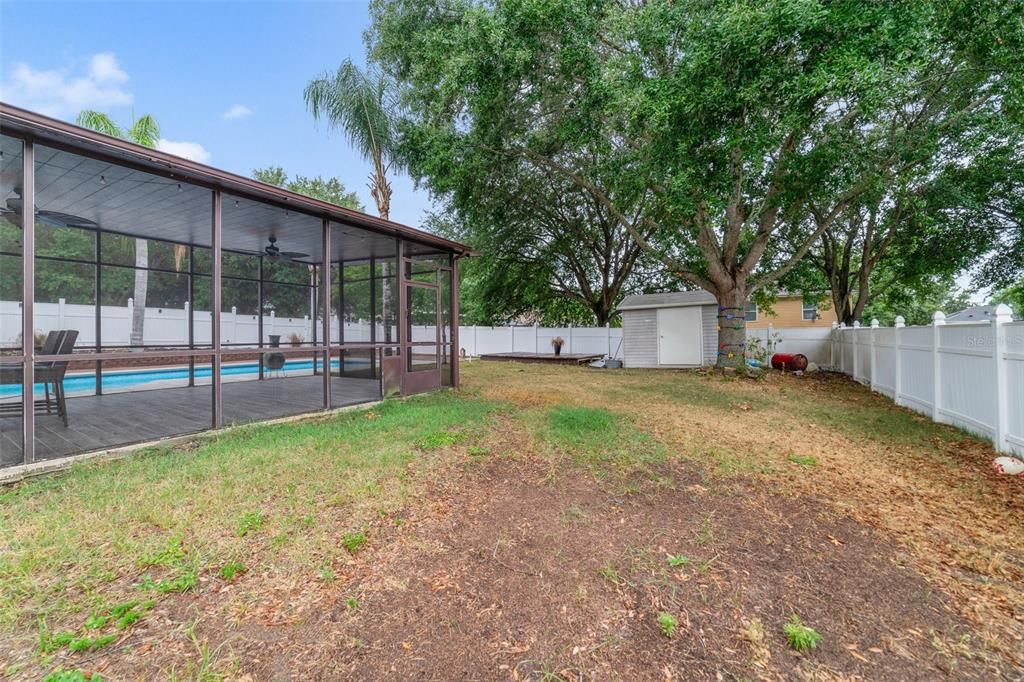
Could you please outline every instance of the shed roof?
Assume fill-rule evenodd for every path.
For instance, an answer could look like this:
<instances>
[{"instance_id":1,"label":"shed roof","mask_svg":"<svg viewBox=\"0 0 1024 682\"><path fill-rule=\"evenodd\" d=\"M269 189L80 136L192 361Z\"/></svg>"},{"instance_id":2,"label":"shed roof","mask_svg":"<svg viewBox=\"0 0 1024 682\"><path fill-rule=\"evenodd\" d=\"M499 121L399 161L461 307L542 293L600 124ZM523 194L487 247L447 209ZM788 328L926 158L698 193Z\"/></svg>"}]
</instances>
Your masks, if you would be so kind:
<instances>
[{"instance_id":1,"label":"shed roof","mask_svg":"<svg viewBox=\"0 0 1024 682\"><path fill-rule=\"evenodd\" d=\"M709 292L702 290L694 291L672 292L627 296L618 307L619 311L628 310L673 307L716 304L716 298Z\"/></svg>"}]
</instances>

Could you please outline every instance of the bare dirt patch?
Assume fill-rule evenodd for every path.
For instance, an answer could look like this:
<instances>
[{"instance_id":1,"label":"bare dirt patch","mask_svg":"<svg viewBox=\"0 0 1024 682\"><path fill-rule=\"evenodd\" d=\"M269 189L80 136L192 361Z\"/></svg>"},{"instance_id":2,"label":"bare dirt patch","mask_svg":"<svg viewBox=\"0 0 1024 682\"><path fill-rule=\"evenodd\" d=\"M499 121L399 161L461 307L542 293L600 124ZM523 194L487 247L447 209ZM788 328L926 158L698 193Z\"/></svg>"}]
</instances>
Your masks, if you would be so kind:
<instances>
[{"instance_id":1,"label":"bare dirt patch","mask_svg":"<svg viewBox=\"0 0 1024 682\"><path fill-rule=\"evenodd\" d=\"M1012 673L1004 661L982 655L970 643L970 626L869 527L837 516L815 501L767 495L746 487L707 487L695 466L677 462L658 471L672 486L638 480L639 491L625 495L576 468L561 468L553 477L550 465L535 458L495 458L449 470L435 482L421 503L404 511L402 528L384 531L375 549L355 561L344 583L334 591L288 584L277 602L292 606L294 619L268 620L266 611L226 617L215 598L190 608L208 614L196 631L217 640L228 636L233 674L262 679L708 679L990 679ZM788 648L781 627L795 613L823 636L820 646L805 655ZM679 623L670 637L662 631L657 618L667 612Z\"/></svg>"}]
</instances>

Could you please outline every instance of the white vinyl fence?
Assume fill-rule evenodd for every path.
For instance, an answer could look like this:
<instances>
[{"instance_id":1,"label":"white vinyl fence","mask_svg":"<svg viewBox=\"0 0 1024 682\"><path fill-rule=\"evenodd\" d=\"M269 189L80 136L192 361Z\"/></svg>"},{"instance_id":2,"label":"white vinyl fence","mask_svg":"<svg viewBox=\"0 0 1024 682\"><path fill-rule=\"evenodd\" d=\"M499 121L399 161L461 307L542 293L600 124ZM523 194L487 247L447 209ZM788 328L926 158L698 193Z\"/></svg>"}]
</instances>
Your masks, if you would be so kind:
<instances>
[{"instance_id":1,"label":"white vinyl fence","mask_svg":"<svg viewBox=\"0 0 1024 682\"><path fill-rule=\"evenodd\" d=\"M831 365L831 341L832 331L829 327L779 328L770 325L766 328L746 329L748 343L755 338L760 342L760 346L767 349L772 353L801 354L807 357L808 361L823 366Z\"/></svg>"},{"instance_id":2,"label":"white vinyl fence","mask_svg":"<svg viewBox=\"0 0 1024 682\"><path fill-rule=\"evenodd\" d=\"M535 326L505 326L501 327L459 326L459 346L469 356L479 356L485 354L517 352L540 353L553 353L551 340L560 336L564 341L562 352L566 354L585 354L604 355L619 359L623 357L622 328L600 327L543 327Z\"/></svg>"},{"instance_id":3,"label":"white vinyl fence","mask_svg":"<svg viewBox=\"0 0 1024 682\"><path fill-rule=\"evenodd\" d=\"M935 421L952 424L991 440L997 450L1024 456L1024 322L1011 322L1012 310L1001 304L990 322L946 323L944 313L935 312L931 326L905 326L902 317L896 319L896 327L882 328L875 319L869 327L835 328L832 333L831 366L891 398L897 403L929 416Z\"/></svg>"},{"instance_id":4,"label":"white vinyl fence","mask_svg":"<svg viewBox=\"0 0 1024 682\"><path fill-rule=\"evenodd\" d=\"M79 331L77 347L86 347L95 344L95 308L91 305L66 304L62 300L57 303L36 303L34 307L34 330L44 334L55 329L74 329ZM180 346L188 344L188 303L185 308L146 308L143 331L145 346ZM128 306L101 306L101 330L104 345L129 345L133 310L130 298ZM273 312L263 317L264 343L269 342L269 335L280 335L282 345L288 345L293 334L307 342L313 341L313 321L309 317L299 318L278 317ZM222 341L226 344L258 344L258 315L237 314L233 309L221 315ZM0 301L0 347L16 346L21 329L21 303L14 301ZM194 310L195 344L210 344L212 324L210 311ZM370 321L345 322L345 339L349 342L368 342L370 338ZM332 339L339 339L339 324L337 316L331 318ZM433 327L425 332L417 326L414 336L433 339ZM383 339L383 325L377 323L377 339Z\"/></svg>"}]
</instances>

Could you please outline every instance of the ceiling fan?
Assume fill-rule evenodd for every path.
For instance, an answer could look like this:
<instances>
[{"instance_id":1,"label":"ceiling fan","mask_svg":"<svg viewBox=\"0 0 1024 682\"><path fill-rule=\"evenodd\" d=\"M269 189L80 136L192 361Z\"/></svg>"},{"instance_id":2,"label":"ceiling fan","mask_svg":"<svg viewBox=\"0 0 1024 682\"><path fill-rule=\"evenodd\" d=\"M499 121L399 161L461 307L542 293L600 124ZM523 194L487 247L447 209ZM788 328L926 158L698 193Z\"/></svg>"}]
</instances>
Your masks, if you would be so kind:
<instances>
[{"instance_id":1,"label":"ceiling fan","mask_svg":"<svg viewBox=\"0 0 1024 682\"><path fill-rule=\"evenodd\" d=\"M86 218L56 211L42 210L36 208L36 222L56 227L66 227L86 229L95 229L99 227L97 223ZM21 227L21 215L23 208L23 201L21 196L20 187L14 187L15 196L8 199L0 208L0 215L4 215L8 221Z\"/></svg>"},{"instance_id":2,"label":"ceiling fan","mask_svg":"<svg viewBox=\"0 0 1024 682\"><path fill-rule=\"evenodd\" d=\"M294 261L303 258L308 258L309 254L301 252L291 251L281 251L276 244L277 240L276 236L270 235L268 244L264 249L264 255L273 260L283 259L287 261Z\"/></svg>"}]
</instances>

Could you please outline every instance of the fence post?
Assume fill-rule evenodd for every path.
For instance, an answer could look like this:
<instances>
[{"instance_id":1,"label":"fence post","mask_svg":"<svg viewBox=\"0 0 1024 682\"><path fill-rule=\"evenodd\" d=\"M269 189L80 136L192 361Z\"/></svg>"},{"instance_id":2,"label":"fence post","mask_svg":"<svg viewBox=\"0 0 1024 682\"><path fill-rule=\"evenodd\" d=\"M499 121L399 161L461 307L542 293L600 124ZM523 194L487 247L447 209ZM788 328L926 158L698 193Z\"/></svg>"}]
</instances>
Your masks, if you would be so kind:
<instances>
[{"instance_id":1,"label":"fence post","mask_svg":"<svg viewBox=\"0 0 1024 682\"><path fill-rule=\"evenodd\" d=\"M606 322L605 327L606 332L607 350L607 356L610 360L612 356L612 344L610 328L610 323Z\"/></svg>"},{"instance_id":2,"label":"fence post","mask_svg":"<svg viewBox=\"0 0 1024 682\"><path fill-rule=\"evenodd\" d=\"M534 325L534 345L535 349L534 352L539 355L539 323L535 322Z\"/></svg>"},{"instance_id":3,"label":"fence post","mask_svg":"<svg viewBox=\"0 0 1024 682\"><path fill-rule=\"evenodd\" d=\"M571 322L568 327L568 354L572 355L573 351L573 325Z\"/></svg>"},{"instance_id":4,"label":"fence post","mask_svg":"<svg viewBox=\"0 0 1024 682\"><path fill-rule=\"evenodd\" d=\"M232 305L231 311L231 315L230 336L223 340L231 343L237 339L237 307ZM222 321L222 327L226 326Z\"/></svg>"},{"instance_id":5,"label":"fence post","mask_svg":"<svg viewBox=\"0 0 1024 682\"><path fill-rule=\"evenodd\" d=\"M894 401L896 405L901 405L902 383L902 373L901 342L902 330L905 326L905 318L901 316L897 316L894 325L894 346L895 358L894 363L895 367L894 384Z\"/></svg>"},{"instance_id":6,"label":"fence post","mask_svg":"<svg viewBox=\"0 0 1024 682\"><path fill-rule=\"evenodd\" d=\"M871 328L869 333L870 351L870 364L869 385L871 390L875 391L876 375L877 353L877 342L876 338L879 321L876 319L872 319L870 324Z\"/></svg>"},{"instance_id":7,"label":"fence post","mask_svg":"<svg viewBox=\"0 0 1024 682\"><path fill-rule=\"evenodd\" d=\"M57 317L58 329L65 329L65 312L66 298L58 298L57 313Z\"/></svg>"},{"instance_id":8,"label":"fence post","mask_svg":"<svg viewBox=\"0 0 1024 682\"><path fill-rule=\"evenodd\" d=\"M133 316L134 302L133 298L129 297L127 300L127 343L131 344L131 333ZM104 338L104 342L108 339Z\"/></svg>"},{"instance_id":9,"label":"fence post","mask_svg":"<svg viewBox=\"0 0 1024 682\"><path fill-rule=\"evenodd\" d=\"M269 328L267 331L267 335L276 333L276 311L272 310L270 314L270 321Z\"/></svg>"},{"instance_id":10,"label":"fence post","mask_svg":"<svg viewBox=\"0 0 1024 682\"><path fill-rule=\"evenodd\" d=\"M846 324L842 321L839 325L840 332L838 337L839 339L840 367L840 373L846 374L844 345L846 344L845 337Z\"/></svg>"},{"instance_id":11,"label":"fence post","mask_svg":"<svg viewBox=\"0 0 1024 682\"><path fill-rule=\"evenodd\" d=\"M477 326L474 324L472 329L473 333L472 332L473 344L473 355L477 357L480 355L477 340Z\"/></svg>"},{"instance_id":12,"label":"fence post","mask_svg":"<svg viewBox=\"0 0 1024 682\"><path fill-rule=\"evenodd\" d=\"M933 376L932 417L933 421L939 422L943 421L940 411L941 393L941 372L940 349L940 328L946 324L944 312L937 311L933 314L932 323L933 332L932 334Z\"/></svg>"},{"instance_id":13,"label":"fence post","mask_svg":"<svg viewBox=\"0 0 1024 682\"><path fill-rule=\"evenodd\" d=\"M836 365L835 360L835 350L836 340L839 334L838 330L839 324L837 321L833 321L831 325L830 342L830 353L829 366L834 369Z\"/></svg>"},{"instance_id":14,"label":"fence post","mask_svg":"<svg viewBox=\"0 0 1024 682\"><path fill-rule=\"evenodd\" d=\"M995 309L992 319L994 368L995 376L995 416L993 428L993 444L997 451L1010 450L1005 446L1006 436L1008 432L1009 408L1009 400L1007 379L1008 369L1004 359L1005 347L1005 339L1002 334L1002 326L1012 320L1012 311L1006 304L999 304Z\"/></svg>"},{"instance_id":15,"label":"fence post","mask_svg":"<svg viewBox=\"0 0 1024 682\"><path fill-rule=\"evenodd\" d=\"M188 344L189 332L189 322L190 316L189 312L191 304L190 301L185 301L183 309L184 315L183 319L184 333L184 339L183 344Z\"/></svg>"},{"instance_id":16,"label":"fence post","mask_svg":"<svg viewBox=\"0 0 1024 682\"><path fill-rule=\"evenodd\" d=\"M852 351L853 361L852 376L856 382L858 381L859 365L859 356L857 340L860 323L859 321L854 321L853 326L853 331L851 332L852 344Z\"/></svg>"},{"instance_id":17,"label":"fence post","mask_svg":"<svg viewBox=\"0 0 1024 682\"><path fill-rule=\"evenodd\" d=\"M515 353L515 325L513 324L509 327L511 334L511 352Z\"/></svg>"}]
</instances>

